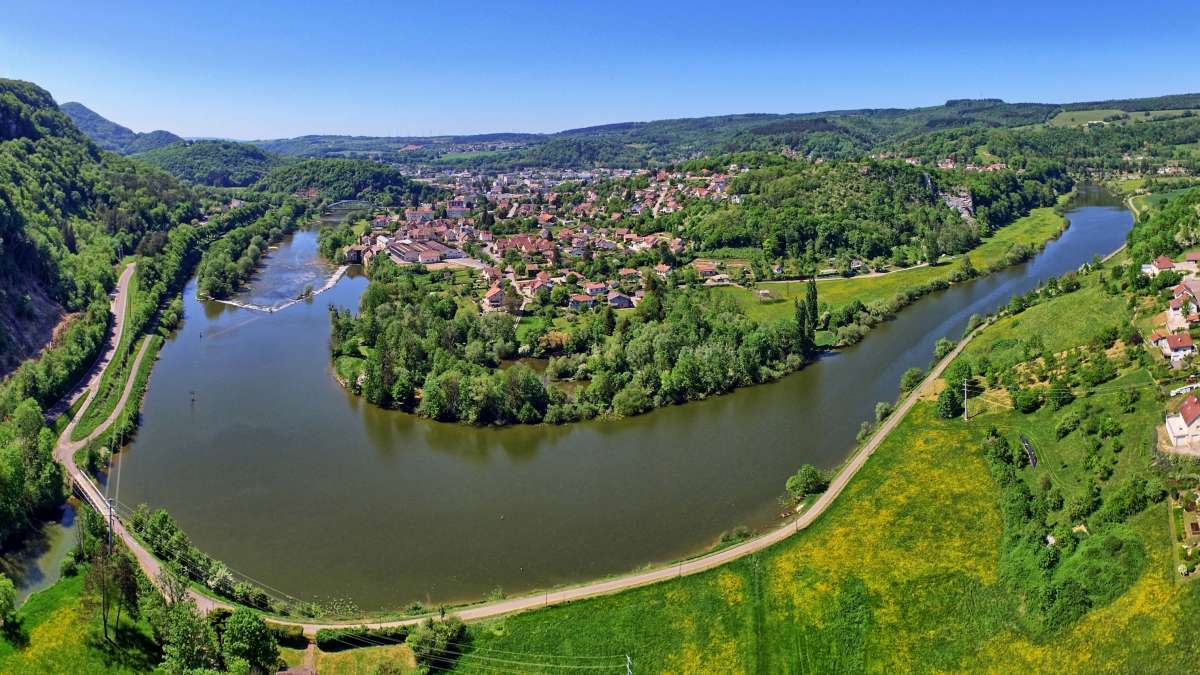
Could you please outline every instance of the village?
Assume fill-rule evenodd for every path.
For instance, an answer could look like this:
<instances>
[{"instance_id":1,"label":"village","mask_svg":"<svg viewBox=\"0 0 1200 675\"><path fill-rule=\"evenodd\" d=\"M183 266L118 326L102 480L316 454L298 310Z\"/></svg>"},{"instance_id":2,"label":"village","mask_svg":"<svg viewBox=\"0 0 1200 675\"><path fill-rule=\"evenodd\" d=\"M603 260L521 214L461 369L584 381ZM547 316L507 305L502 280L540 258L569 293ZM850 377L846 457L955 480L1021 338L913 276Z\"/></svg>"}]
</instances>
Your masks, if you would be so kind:
<instances>
[{"instance_id":1,"label":"village","mask_svg":"<svg viewBox=\"0 0 1200 675\"><path fill-rule=\"evenodd\" d=\"M1191 330L1200 324L1200 252L1188 252L1179 260L1173 260L1165 256L1160 256L1141 267L1141 273L1162 285L1162 279L1179 282L1170 287L1166 311L1156 316L1156 327L1147 340L1159 353L1172 370L1181 371L1190 370L1194 363L1197 349ZM1177 410L1166 415L1159 436L1159 445L1165 451L1200 457L1200 400L1193 392L1200 388L1200 383L1192 382L1196 378L1190 377L1189 383L1171 390L1168 395L1173 398L1186 395L1182 401L1172 406Z\"/></svg>"},{"instance_id":2,"label":"village","mask_svg":"<svg viewBox=\"0 0 1200 675\"><path fill-rule=\"evenodd\" d=\"M534 303L578 311L605 305L617 310L637 307L645 293L648 274L666 281L689 251L688 243L674 233L659 231L640 233L621 221L636 218L643 231L657 216L678 211L686 200L738 201L726 191L726 173L607 170L581 172L567 170L502 173L489 180L466 171L427 176L422 179L455 195L447 200L401 208L376 208L355 242L341 252L345 263L369 266L382 255L398 265L421 265L433 271L448 268L472 268L486 287L479 298L481 311L520 313ZM689 278L710 285L731 284L732 280L715 262L701 259L687 264ZM630 199L607 200L614 179L641 178L639 187L621 188ZM729 172L745 171L733 164Z\"/></svg>"}]
</instances>

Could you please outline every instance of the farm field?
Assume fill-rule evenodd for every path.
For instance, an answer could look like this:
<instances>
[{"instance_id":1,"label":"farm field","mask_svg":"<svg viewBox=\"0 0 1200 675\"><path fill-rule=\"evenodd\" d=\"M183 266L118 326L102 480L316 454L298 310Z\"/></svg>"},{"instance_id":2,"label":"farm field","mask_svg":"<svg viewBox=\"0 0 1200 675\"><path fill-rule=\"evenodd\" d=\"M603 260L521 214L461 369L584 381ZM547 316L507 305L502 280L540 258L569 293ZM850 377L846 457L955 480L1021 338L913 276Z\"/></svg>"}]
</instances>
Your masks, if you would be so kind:
<instances>
[{"instance_id":1,"label":"farm field","mask_svg":"<svg viewBox=\"0 0 1200 675\"><path fill-rule=\"evenodd\" d=\"M1120 124L1127 124L1133 122L1166 120L1190 114L1196 114L1196 110L1186 110L1182 109L1170 110L1156 110L1132 112L1126 112L1116 109L1092 109L1090 110L1080 110L1064 111L1059 113L1046 124L1050 126L1066 127L1083 125L1092 122L1103 122L1107 117L1121 116L1121 119L1114 120L1109 123Z\"/></svg>"}]
</instances>

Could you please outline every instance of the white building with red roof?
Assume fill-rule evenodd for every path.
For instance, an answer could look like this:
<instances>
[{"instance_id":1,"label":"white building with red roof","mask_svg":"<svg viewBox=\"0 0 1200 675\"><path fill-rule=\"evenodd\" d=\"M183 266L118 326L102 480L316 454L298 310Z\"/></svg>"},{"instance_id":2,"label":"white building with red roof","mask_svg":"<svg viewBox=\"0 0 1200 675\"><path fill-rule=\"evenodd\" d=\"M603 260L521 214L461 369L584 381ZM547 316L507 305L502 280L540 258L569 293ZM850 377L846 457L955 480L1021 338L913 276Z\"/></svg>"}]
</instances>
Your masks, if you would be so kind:
<instances>
[{"instance_id":1,"label":"white building with red roof","mask_svg":"<svg viewBox=\"0 0 1200 675\"><path fill-rule=\"evenodd\" d=\"M1174 446L1182 446L1200 442L1200 402L1195 395L1189 395L1182 403L1178 412L1165 418L1167 434Z\"/></svg>"},{"instance_id":2,"label":"white building with red roof","mask_svg":"<svg viewBox=\"0 0 1200 675\"><path fill-rule=\"evenodd\" d=\"M1159 347L1163 355L1171 361L1172 365L1177 367L1183 359L1196 353L1196 349L1190 334L1183 332L1164 335L1155 333L1151 338L1152 343Z\"/></svg>"}]
</instances>

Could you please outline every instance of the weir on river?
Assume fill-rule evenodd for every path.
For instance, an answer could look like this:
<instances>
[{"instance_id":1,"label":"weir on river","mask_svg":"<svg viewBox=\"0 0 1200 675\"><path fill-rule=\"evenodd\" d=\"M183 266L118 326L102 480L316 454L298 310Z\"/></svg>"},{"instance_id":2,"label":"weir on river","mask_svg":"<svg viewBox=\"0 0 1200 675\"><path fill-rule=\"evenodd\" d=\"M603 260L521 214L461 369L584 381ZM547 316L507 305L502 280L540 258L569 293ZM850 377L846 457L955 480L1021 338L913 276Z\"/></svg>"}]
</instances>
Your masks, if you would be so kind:
<instances>
[{"instance_id":1,"label":"weir on river","mask_svg":"<svg viewBox=\"0 0 1200 675\"><path fill-rule=\"evenodd\" d=\"M736 526L766 527L775 521L785 478L804 462L833 468L849 454L861 421L871 418L876 401L896 399L899 377L908 367L929 365L937 338L960 336L970 315L992 312L1013 296L1121 246L1133 219L1105 194L1091 190L1072 206L1069 230L1025 264L930 295L875 328L862 343L826 357L777 383L749 388L703 402L662 409L633 419L554 426L483 429L439 423L372 407L341 388L333 378L328 353L328 304L354 308L367 280L351 272L316 300L266 314L195 299L194 281L185 291L185 323L163 348L145 398L142 427L131 447L117 457L123 503L166 507L204 552L297 597L351 598L365 609L394 608L416 600L435 603L479 599L497 587L512 593L608 575L696 553ZM243 302L295 297L308 278L327 278L332 269L316 257L314 232L299 232L272 255Z\"/></svg>"}]
</instances>

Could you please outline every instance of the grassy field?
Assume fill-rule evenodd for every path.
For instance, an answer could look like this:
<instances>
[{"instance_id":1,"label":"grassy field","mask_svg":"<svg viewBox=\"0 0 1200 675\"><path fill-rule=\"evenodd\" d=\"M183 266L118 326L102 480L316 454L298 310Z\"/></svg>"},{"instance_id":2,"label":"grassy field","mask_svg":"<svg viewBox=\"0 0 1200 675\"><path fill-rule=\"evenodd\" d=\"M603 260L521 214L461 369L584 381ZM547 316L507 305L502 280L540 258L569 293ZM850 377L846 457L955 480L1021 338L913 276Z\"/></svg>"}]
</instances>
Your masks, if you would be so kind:
<instances>
[{"instance_id":1,"label":"grassy field","mask_svg":"<svg viewBox=\"0 0 1200 675\"><path fill-rule=\"evenodd\" d=\"M69 673L108 674L144 673L153 671L161 658L145 622L134 622L123 617L116 644L105 643L100 633L98 622L92 620L82 607L80 597L83 587L83 575L66 578L50 588L31 596L18 613L23 638L15 639L0 632L0 674L24 675Z\"/></svg>"},{"instance_id":2,"label":"grassy field","mask_svg":"<svg viewBox=\"0 0 1200 675\"><path fill-rule=\"evenodd\" d=\"M818 280L819 299L834 308L841 307L856 298L865 304L890 298L903 290L923 285L938 279L948 279L956 263L951 262L932 267L916 267L879 276ZM1018 244L1037 249L1061 232L1066 221L1051 208L1039 208L989 237L968 254L977 269L983 270L997 266L1011 249ZM761 320L774 320L791 316L795 300L804 296L804 282L763 282L753 289L729 286L713 288L712 292L730 297L751 317ZM772 300L764 301L757 297L756 289L765 289L771 293Z\"/></svg>"},{"instance_id":3,"label":"grassy field","mask_svg":"<svg viewBox=\"0 0 1200 675\"><path fill-rule=\"evenodd\" d=\"M1144 214L1158 208L1165 202L1173 197L1181 195L1195 188L1192 186L1173 190L1165 192L1158 192L1150 194L1133 196L1129 200L1129 204L1134 213L1136 219L1141 220Z\"/></svg>"},{"instance_id":4,"label":"grassy field","mask_svg":"<svg viewBox=\"0 0 1200 675\"><path fill-rule=\"evenodd\" d=\"M506 653L560 656L541 663L567 663L569 656L632 655L637 672L900 672L946 670L1117 672L1152 661L1165 673L1185 670L1200 643L1200 604L1195 585L1177 586L1172 575L1163 506L1154 506L1131 522L1151 557L1148 567L1129 591L1049 641L1034 641L1018 628L1022 607L997 580L999 521L996 491L976 447L988 424L1025 426L1015 413L998 413L966 423L935 418L933 402L922 402L885 443L829 511L809 531L766 552L701 575L617 595L511 617L476 628L475 646L480 658Z\"/></svg>"},{"instance_id":5,"label":"grassy field","mask_svg":"<svg viewBox=\"0 0 1200 675\"><path fill-rule=\"evenodd\" d=\"M323 652L318 649L315 653L315 666L320 675L374 675L383 664L398 665L401 673L414 673L418 672L412 650L404 644L366 649L359 649L340 652ZM297 667L303 664L305 654L304 650L281 648L281 657L289 667Z\"/></svg>"},{"instance_id":6,"label":"grassy field","mask_svg":"<svg viewBox=\"0 0 1200 675\"><path fill-rule=\"evenodd\" d=\"M1124 315L1126 302L1124 295L1110 296L1086 278L1084 287L1069 296L1074 302L1059 301L1038 304L1016 315L1001 318L969 344L964 350L962 358L973 360L986 353L994 364L1012 365L1022 360L1024 341L1035 334L1049 351L1060 352L1085 342L1101 329L1111 325ZM1100 321L1097 317L1104 317L1106 321Z\"/></svg>"},{"instance_id":7,"label":"grassy field","mask_svg":"<svg viewBox=\"0 0 1200 675\"><path fill-rule=\"evenodd\" d=\"M1160 110L1129 112L1113 109L1093 109L1087 110L1064 111L1059 113L1046 124L1050 126L1079 126L1092 122L1102 122L1106 117L1115 116L1124 116L1112 123L1117 124L1127 124L1131 122L1154 121L1169 119L1181 116L1188 112L1195 114L1197 110Z\"/></svg>"},{"instance_id":8,"label":"grassy field","mask_svg":"<svg viewBox=\"0 0 1200 675\"><path fill-rule=\"evenodd\" d=\"M1050 126L1079 126L1090 122L1101 121L1106 117L1124 114L1123 111L1115 109L1094 109L1092 110L1086 110L1064 111L1059 113L1047 123Z\"/></svg>"}]
</instances>

